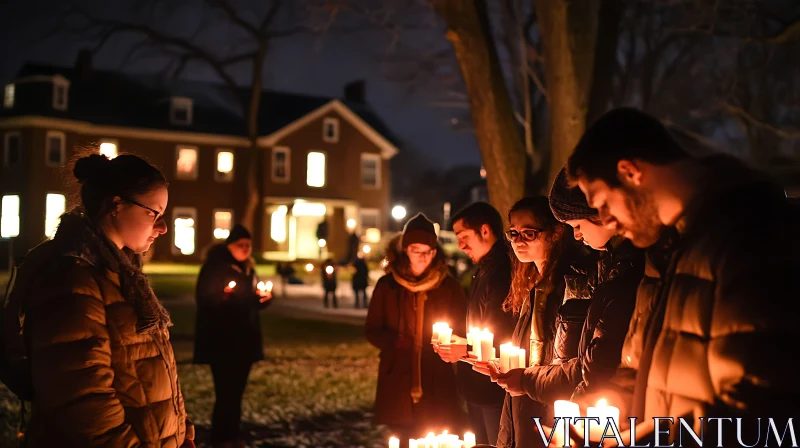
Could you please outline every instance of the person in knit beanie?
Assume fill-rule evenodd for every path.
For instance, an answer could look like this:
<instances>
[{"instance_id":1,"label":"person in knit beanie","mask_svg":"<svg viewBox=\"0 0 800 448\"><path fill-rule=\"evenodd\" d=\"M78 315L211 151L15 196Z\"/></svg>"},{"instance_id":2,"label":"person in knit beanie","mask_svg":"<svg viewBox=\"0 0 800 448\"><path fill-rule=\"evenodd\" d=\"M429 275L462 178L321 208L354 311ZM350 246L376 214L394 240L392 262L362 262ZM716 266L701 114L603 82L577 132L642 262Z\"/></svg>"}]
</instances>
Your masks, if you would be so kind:
<instances>
[{"instance_id":1,"label":"person in knit beanie","mask_svg":"<svg viewBox=\"0 0 800 448\"><path fill-rule=\"evenodd\" d=\"M602 250L614 235L614 231L603 226L600 221L597 210L589 206L584 194L578 187L570 185L566 171L566 167L563 167L557 176L551 188L548 198L552 213L557 220L572 227L575 239L596 250Z\"/></svg>"}]
</instances>

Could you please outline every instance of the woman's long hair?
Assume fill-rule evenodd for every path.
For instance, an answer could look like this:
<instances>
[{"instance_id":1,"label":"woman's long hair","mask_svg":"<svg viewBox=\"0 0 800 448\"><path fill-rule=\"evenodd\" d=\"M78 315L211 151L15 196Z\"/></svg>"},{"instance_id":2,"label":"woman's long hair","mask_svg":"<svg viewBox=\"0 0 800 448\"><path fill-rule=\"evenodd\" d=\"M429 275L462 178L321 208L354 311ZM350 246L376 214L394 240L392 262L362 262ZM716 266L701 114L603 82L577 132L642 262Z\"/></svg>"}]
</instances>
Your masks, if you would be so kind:
<instances>
[{"instance_id":1,"label":"woman's long hair","mask_svg":"<svg viewBox=\"0 0 800 448\"><path fill-rule=\"evenodd\" d=\"M550 249L543 272L539 272L534 262L522 263L512 252L512 279L509 293L503 305L504 311L512 311L517 315L520 311L524 302L529 299L530 290L534 287L543 287L545 294L549 294L556 284L557 276L562 274L571 261L575 245L566 240L572 240L571 234L567 232L567 226L555 219L551 210L546 196L530 196L520 200L508 211L509 221L512 213L523 211L531 212L543 231L538 238L543 238L550 243Z\"/></svg>"}]
</instances>

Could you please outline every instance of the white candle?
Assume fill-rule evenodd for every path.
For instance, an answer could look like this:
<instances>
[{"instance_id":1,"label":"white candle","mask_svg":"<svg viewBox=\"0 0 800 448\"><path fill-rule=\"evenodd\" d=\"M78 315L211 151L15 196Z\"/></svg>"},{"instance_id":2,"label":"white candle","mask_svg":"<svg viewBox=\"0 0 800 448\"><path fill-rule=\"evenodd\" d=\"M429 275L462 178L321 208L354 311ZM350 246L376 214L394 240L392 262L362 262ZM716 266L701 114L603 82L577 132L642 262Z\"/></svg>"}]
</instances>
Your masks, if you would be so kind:
<instances>
[{"instance_id":1,"label":"white candle","mask_svg":"<svg viewBox=\"0 0 800 448\"><path fill-rule=\"evenodd\" d=\"M228 288L233 289L236 287L237 283L234 281L232 281L228 283Z\"/></svg>"},{"instance_id":2,"label":"white candle","mask_svg":"<svg viewBox=\"0 0 800 448\"><path fill-rule=\"evenodd\" d=\"M433 326L432 339L432 343L434 343L438 342L440 329L444 323L440 322L436 322Z\"/></svg>"},{"instance_id":3,"label":"white candle","mask_svg":"<svg viewBox=\"0 0 800 448\"><path fill-rule=\"evenodd\" d=\"M409 448L418 448L417 440L415 439L409 439Z\"/></svg>"},{"instance_id":4,"label":"white candle","mask_svg":"<svg viewBox=\"0 0 800 448\"><path fill-rule=\"evenodd\" d=\"M513 346L510 342L500 345L500 370L503 374L510 370L510 356Z\"/></svg>"},{"instance_id":5,"label":"white candle","mask_svg":"<svg viewBox=\"0 0 800 448\"><path fill-rule=\"evenodd\" d=\"M389 440L389 447L387 448L398 448L400 447L400 443L398 438L394 437L391 437Z\"/></svg>"},{"instance_id":6,"label":"white candle","mask_svg":"<svg viewBox=\"0 0 800 448\"><path fill-rule=\"evenodd\" d=\"M473 355L479 360L481 359L481 343L482 331L475 329L472 333L471 342Z\"/></svg>"},{"instance_id":7,"label":"white candle","mask_svg":"<svg viewBox=\"0 0 800 448\"><path fill-rule=\"evenodd\" d=\"M494 356L493 349L493 341L494 335L486 329L481 333L480 344L480 361L488 361Z\"/></svg>"},{"instance_id":8,"label":"white candle","mask_svg":"<svg viewBox=\"0 0 800 448\"><path fill-rule=\"evenodd\" d=\"M519 348L515 346L511 346L508 350L508 354L509 358L508 362L509 366L508 369L510 370L515 369L520 367L519 362Z\"/></svg>"},{"instance_id":9,"label":"white candle","mask_svg":"<svg viewBox=\"0 0 800 448\"><path fill-rule=\"evenodd\" d=\"M426 448L430 447L431 448L437 448L437 442L436 437L433 432L430 432L425 439L426 447Z\"/></svg>"},{"instance_id":10,"label":"white candle","mask_svg":"<svg viewBox=\"0 0 800 448\"><path fill-rule=\"evenodd\" d=\"M619 418L620 412L618 408L612 406L608 406L606 398L602 398L597 403L595 407L587 407L587 417L595 417L599 418L599 425L592 421L591 423L587 422L590 426L590 440L599 440L601 439L608 420L613 420L618 428L619 422Z\"/></svg>"},{"instance_id":11,"label":"white candle","mask_svg":"<svg viewBox=\"0 0 800 448\"><path fill-rule=\"evenodd\" d=\"M439 343L443 345L450 345L451 343L452 329L446 323L445 326L439 329L439 333L438 338Z\"/></svg>"},{"instance_id":12,"label":"white candle","mask_svg":"<svg viewBox=\"0 0 800 448\"><path fill-rule=\"evenodd\" d=\"M580 408L578 404L567 400L557 400L554 404L554 417L571 418L580 417ZM555 432L553 438L556 446L561 447L565 445L564 431L566 421L560 419L558 423L555 427Z\"/></svg>"},{"instance_id":13,"label":"white candle","mask_svg":"<svg viewBox=\"0 0 800 448\"><path fill-rule=\"evenodd\" d=\"M518 348L518 360L519 368L525 368L527 367L526 356L526 350L524 349Z\"/></svg>"},{"instance_id":14,"label":"white candle","mask_svg":"<svg viewBox=\"0 0 800 448\"><path fill-rule=\"evenodd\" d=\"M474 434L470 432L468 432L464 434L464 441L463 448L471 448L475 447L476 443L476 439Z\"/></svg>"}]
</instances>

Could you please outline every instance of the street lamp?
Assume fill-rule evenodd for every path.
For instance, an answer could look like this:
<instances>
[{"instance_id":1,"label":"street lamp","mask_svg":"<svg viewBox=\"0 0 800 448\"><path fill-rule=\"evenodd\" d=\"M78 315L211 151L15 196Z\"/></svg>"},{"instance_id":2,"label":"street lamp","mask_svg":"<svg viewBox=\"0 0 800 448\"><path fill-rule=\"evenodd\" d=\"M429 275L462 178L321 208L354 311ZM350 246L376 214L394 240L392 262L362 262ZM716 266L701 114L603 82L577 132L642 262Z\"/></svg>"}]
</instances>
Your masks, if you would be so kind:
<instances>
[{"instance_id":1,"label":"street lamp","mask_svg":"<svg viewBox=\"0 0 800 448\"><path fill-rule=\"evenodd\" d=\"M407 211L406 210L403 206L398 205L393 208L391 212L392 216L394 219L399 221L405 218L406 216Z\"/></svg>"}]
</instances>

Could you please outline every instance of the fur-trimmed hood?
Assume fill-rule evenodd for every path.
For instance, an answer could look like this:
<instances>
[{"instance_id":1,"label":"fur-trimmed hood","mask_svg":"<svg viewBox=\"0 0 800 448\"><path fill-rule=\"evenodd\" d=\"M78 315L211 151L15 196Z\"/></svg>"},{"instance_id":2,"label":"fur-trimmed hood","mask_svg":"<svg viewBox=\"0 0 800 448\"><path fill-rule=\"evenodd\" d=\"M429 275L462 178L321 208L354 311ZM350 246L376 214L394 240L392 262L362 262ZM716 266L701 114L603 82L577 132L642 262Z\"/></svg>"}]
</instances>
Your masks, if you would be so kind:
<instances>
[{"instance_id":1,"label":"fur-trimmed hood","mask_svg":"<svg viewBox=\"0 0 800 448\"><path fill-rule=\"evenodd\" d=\"M168 313L158 300L142 270L142 257L126 248L121 250L96 229L78 209L62 216L61 221L53 241L58 256L77 258L102 271L109 271L118 275L122 297L134 308L137 318L137 334L151 333L165 329L172 324Z\"/></svg>"}]
</instances>

